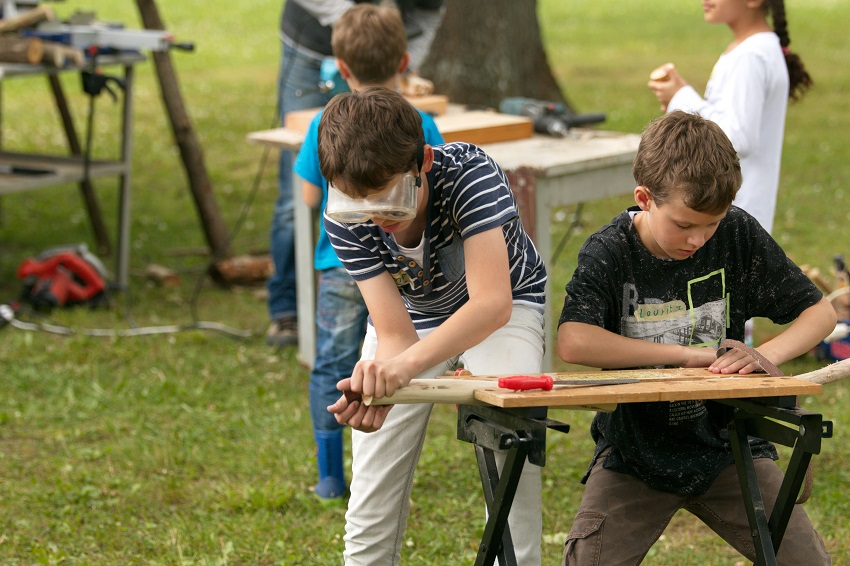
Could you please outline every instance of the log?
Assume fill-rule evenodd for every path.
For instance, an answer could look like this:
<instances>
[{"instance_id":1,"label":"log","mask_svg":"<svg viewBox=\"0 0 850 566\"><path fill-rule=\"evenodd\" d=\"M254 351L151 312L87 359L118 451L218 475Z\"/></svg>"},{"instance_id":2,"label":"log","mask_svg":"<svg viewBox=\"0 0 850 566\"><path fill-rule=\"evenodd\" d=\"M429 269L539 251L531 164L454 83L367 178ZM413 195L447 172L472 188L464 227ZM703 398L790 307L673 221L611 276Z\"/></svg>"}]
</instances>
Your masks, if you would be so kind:
<instances>
[{"instance_id":1,"label":"log","mask_svg":"<svg viewBox=\"0 0 850 566\"><path fill-rule=\"evenodd\" d=\"M247 285L265 283L274 273L274 266L270 255L266 254L262 256L238 255L216 261L209 272L215 281L228 286L233 285Z\"/></svg>"},{"instance_id":2,"label":"log","mask_svg":"<svg viewBox=\"0 0 850 566\"><path fill-rule=\"evenodd\" d=\"M80 67L85 63L85 55L82 50L61 43L49 41L43 41L43 52L42 62L46 64L57 68L61 68L68 64Z\"/></svg>"},{"instance_id":3,"label":"log","mask_svg":"<svg viewBox=\"0 0 850 566\"><path fill-rule=\"evenodd\" d=\"M41 62L44 51L44 42L39 38L30 38L15 36L0 36L0 61L14 63L37 64Z\"/></svg>"},{"instance_id":4,"label":"log","mask_svg":"<svg viewBox=\"0 0 850 566\"><path fill-rule=\"evenodd\" d=\"M823 277L820 271L817 267L812 267L806 264L800 266L800 268L820 289L824 294L828 294L832 292L832 287Z\"/></svg>"},{"instance_id":5,"label":"log","mask_svg":"<svg viewBox=\"0 0 850 566\"><path fill-rule=\"evenodd\" d=\"M165 287L177 287L180 283L180 276L175 270L156 264L148 264L145 269L145 275L147 279L156 283L157 285Z\"/></svg>"},{"instance_id":6,"label":"log","mask_svg":"<svg viewBox=\"0 0 850 566\"><path fill-rule=\"evenodd\" d=\"M0 19L0 33L12 32L34 26L43 21L54 19L54 11L48 6L38 6L34 8L20 13L15 16L8 18Z\"/></svg>"}]
</instances>

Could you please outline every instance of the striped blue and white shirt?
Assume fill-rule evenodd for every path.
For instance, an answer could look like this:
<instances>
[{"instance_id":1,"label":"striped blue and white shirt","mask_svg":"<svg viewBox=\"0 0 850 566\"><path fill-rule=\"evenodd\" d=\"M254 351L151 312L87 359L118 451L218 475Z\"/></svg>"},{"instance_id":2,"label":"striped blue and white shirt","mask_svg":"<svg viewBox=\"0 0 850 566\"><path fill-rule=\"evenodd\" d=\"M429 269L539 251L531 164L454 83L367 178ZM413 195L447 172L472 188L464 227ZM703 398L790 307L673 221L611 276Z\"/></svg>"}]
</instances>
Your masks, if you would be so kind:
<instances>
[{"instance_id":1,"label":"striped blue and white shirt","mask_svg":"<svg viewBox=\"0 0 850 566\"><path fill-rule=\"evenodd\" d=\"M478 233L501 226L507 248L514 302L539 305L541 312L545 301L544 288L547 276L544 264L521 223L516 201L503 171L484 151L474 145L457 142L434 147L434 164L427 174L429 193L428 217L424 236L425 246L422 264L402 253L393 236L384 232L372 222L341 224L324 215L324 227L339 258L354 280L366 280L387 270L394 279L417 329L433 328L439 325L461 307L469 298L465 275L463 240Z\"/></svg>"}]
</instances>

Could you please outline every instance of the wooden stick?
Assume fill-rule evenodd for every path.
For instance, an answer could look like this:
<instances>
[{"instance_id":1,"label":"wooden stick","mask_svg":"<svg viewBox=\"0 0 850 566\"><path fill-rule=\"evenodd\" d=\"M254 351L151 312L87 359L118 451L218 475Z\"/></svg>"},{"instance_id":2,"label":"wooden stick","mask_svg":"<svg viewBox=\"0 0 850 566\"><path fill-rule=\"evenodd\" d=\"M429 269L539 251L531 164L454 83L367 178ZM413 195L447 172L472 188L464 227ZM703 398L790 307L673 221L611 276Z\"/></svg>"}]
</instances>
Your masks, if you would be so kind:
<instances>
[{"instance_id":1,"label":"wooden stick","mask_svg":"<svg viewBox=\"0 0 850 566\"><path fill-rule=\"evenodd\" d=\"M471 404L478 405L485 404L475 399L474 395L475 391L483 389L497 389L499 385L494 381L463 379L444 379L414 379L405 387L396 391L392 397L375 398L371 396L363 396L363 403L367 405L382 405L404 403L428 403Z\"/></svg>"},{"instance_id":2,"label":"wooden stick","mask_svg":"<svg viewBox=\"0 0 850 566\"><path fill-rule=\"evenodd\" d=\"M57 42L49 41L43 41L43 53L42 62L57 68L61 68L68 64L79 67L85 63L85 53L80 49Z\"/></svg>"},{"instance_id":3,"label":"wooden stick","mask_svg":"<svg viewBox=\"0 0 850 566\"><path fill-rule=\"evenodd\" d=\"M55 16L53 10L48 6L39 6L20 13L13 17L0 19L0 33L10 32L34 26L42 21L49 20L53 20Z\"/></svg>"},{"instance_id":4,"label":"wooden stick","mask_svg":"<svg viewBox=\"0 0 850 566\"><path fill-rule=\"evenodd\" d=\"M850 376L850 359L846 359L841 361L831 364L823 368L795 376L794 378L820 384L830 383Z\"/></svg>"},{"instance_id":5,"label":"wooden stick","mask_svg":"<svg viewBox=\"0 0 850 566\"><path fill-rule=\"evenodd\" d=\"M66 51L58 43L52 42L45 42L43 50L42 62L47 65L57 68L61 68L65 66L66 58Z\"/></svg>"}]
</instances>

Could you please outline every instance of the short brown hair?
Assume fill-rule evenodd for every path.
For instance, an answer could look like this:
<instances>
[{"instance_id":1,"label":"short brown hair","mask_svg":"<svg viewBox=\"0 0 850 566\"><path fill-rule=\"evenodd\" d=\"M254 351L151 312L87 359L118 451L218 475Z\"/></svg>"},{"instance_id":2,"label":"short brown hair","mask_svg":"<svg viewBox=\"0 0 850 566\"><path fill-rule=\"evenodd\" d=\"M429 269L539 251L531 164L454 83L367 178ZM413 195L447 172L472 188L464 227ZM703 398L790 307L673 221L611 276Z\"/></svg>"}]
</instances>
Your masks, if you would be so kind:
<instances>
[{"instance_id":1,"label":"short brown hair","mask_svg":"<svg viewBox=\"0 0 850 566\"><path fill-rule=\"evenodd\" d=\"M676 194L681 194L684 204L691 209L708 214L720 214L729 208L742 182L739 158L730 140L717 124L699 116L681 111L674 111L651 122L644 130L633 165L633 173L636 183L647 188L658 205L667 202Z\"/></svg>"},{"instance_id":2,"label":"short brown hair","mask_svg":"<svg viewBox=\"0 0 850 566\"><path fill-rule=\"evenodd\" d=\"M331 42L334 55L348 65L355 79L362 84L386 82L396 74L400 63L407 50L406 32L399 11L391 7L364 3L354 5L341 15L334 25Z\"/></svg>"},{"instance_id":3,"label":"short brown hair","mask_svg":"<svg viewBox=\"0 0 850 566\"><path fill-rule=\"evenodd\" d=\"M318 130L318 152L322 176L349 196L361 197L383 188L395 177L406 172L413 173L417 166L417 158L422 150L423 139L422 120L418 111L400 94L388 88L369 86L356 91L339 94L332 98L323 111Z\"/></svg>"}]
</instances>

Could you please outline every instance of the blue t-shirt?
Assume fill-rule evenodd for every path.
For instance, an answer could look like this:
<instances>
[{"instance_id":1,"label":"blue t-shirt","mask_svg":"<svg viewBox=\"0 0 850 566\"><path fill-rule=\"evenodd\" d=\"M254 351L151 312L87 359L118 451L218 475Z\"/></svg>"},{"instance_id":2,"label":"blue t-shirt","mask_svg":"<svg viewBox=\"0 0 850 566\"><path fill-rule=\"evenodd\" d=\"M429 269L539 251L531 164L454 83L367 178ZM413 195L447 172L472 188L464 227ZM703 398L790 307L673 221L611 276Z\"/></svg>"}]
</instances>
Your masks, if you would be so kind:
<instances>
[{"instance_id":1,"label":"blue t-shirt","mask_svg":"<svg viewBox=\"0 0 850 566\"><path fill-rule=\"evenodd\" d=\"M543 312L546 271L542 261L520 220L517 204L504 172L482 149L470 144L457 142L434 147L434 163L427 175L429 195L422 264L401 252L392 234L387 234L372 222L341 224L324 215L325 229L344 267L355 280L365 280L387 271L393 277L417 329L437 327L469 300L465 271L463 240L476 234L500 227L507 247L513 302L535 305Z\"/></svg>"},{"instance_id":2,"label":"blue t-shirt","mask_svg":"<svg viewBox=\"0 0 850 566\"><path fill-rule=\"evenodd\" d=\"M316 186L321 187L323 195L320 210L325 211L328 193L327 181L321 174L318 152L318 128L322 112L321 110L312 120L293 167L295 172L306 181ZM329 241L322 222L320 222L314 258L314 266L316 270L324 270L342 266L334 250ZM433 146L443 144L443 138L431 116L417 109L421 115L424 134L425 143Z\"/></svg>"}]
</instances>

